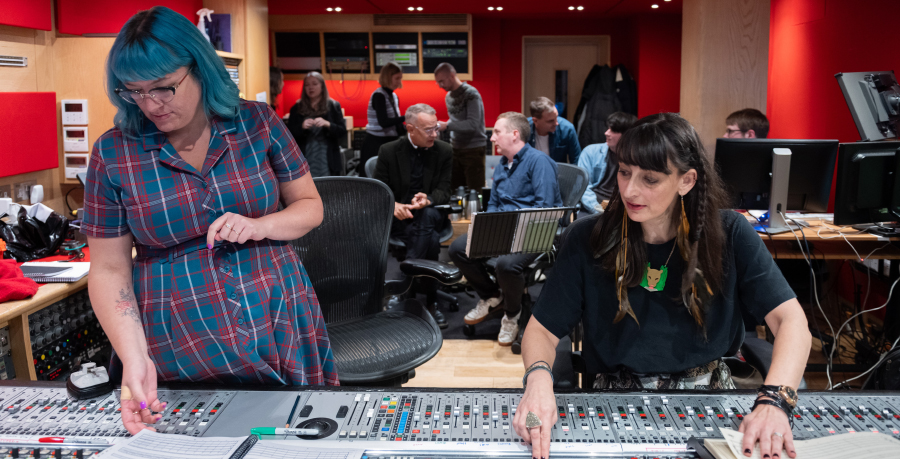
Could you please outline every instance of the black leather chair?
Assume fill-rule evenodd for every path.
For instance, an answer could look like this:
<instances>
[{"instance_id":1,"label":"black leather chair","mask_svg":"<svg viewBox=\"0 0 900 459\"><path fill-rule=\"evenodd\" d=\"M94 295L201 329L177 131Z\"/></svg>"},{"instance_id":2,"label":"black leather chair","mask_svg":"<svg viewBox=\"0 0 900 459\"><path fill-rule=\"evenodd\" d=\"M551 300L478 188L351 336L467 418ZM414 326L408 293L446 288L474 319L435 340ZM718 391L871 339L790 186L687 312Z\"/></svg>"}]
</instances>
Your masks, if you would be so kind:
<instances>
[{"instance_id":1,"label":"black leather chair","mask_svg":"<svg viewBox=\"0 0 900 459\"><path fill-rule=\"evenodd\" d=\"M426 260L407 260L400 264L401 271L408 276L404 281L385 281L388 241L393 210L393 195L385 184L374 179L351 177L323 177L313 180L324 203L324 218L322 224L304 236L292 242L309 275L322 309L336 362L339 379L342 385L400 385L414 375L414 369L436 355L442 344L441 332L431 316L419 302L413 299L405 300L385 312L382 299L407 292L415 277L428 276L446 284L458 282L461 276L457 268Z\"/></svg>"}]
</instances>

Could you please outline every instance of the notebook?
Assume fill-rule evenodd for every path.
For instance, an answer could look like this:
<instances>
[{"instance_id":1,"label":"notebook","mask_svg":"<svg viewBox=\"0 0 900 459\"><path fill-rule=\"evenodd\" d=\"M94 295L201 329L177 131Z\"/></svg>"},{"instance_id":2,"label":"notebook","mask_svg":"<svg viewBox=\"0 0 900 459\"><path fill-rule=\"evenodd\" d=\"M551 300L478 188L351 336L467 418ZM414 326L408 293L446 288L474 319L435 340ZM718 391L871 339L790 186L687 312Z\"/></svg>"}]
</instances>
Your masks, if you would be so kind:
<instances>
[{"instance_id":1,"label":"notebook","mask_svg":"<svg viewBox=\"0 0 900 459\"><path fill-rule=\"evenodd\" d=\"M88 274L90 266L90 262L65 262L57 261L55 262L27 262L20 266L20 268L25 276L39 283L49 283L74 282L83 278Z\"/></svg>"}]
</instances>

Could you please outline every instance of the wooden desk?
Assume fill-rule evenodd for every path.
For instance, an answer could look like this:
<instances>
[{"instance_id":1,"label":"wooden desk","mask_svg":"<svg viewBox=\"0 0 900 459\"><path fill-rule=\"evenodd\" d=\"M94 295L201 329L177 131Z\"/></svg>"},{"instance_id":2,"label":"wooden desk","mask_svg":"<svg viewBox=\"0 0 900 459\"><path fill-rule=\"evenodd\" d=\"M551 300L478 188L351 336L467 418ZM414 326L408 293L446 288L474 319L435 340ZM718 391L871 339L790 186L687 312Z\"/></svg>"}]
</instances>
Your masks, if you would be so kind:
<instances>
[{"instance_id":1,"label":"wooden desk","mask_svg":"<svg viewBox=\"0 0 900 459\"><path fill-rule=\"evenodd\" d=\"M803 255L799 249L797 241L798 237L804 248L807 242L810 246L813 258L821 260L858 260L860 256L864 258L874 251L869 258L893 260L900 259L900 248L896 243L900 242L900 238L888 238L857 231L850 228L831 225L817 220L809 220L810 225L795 233L789 232L773 235L759 234L772 255L778 259L804 259ZM752 222L756 221L751 217L747 217Z\"/></svg>"},{"instance_id":2,"label":"wooden desk","mask_svg":"<svg viewBox=\"0 0 900 459\"><path fill-rule=\"evenodd\" d=\"M54 283L41 286L36 294L31 298L24 300L0 303L0 326L9 325L10 344L17 380L36 380L36 375L34 367L28 319L29 314L38 311L87 287L87 276L78 281L71 283Z\"/></svg>"}]
</instances>

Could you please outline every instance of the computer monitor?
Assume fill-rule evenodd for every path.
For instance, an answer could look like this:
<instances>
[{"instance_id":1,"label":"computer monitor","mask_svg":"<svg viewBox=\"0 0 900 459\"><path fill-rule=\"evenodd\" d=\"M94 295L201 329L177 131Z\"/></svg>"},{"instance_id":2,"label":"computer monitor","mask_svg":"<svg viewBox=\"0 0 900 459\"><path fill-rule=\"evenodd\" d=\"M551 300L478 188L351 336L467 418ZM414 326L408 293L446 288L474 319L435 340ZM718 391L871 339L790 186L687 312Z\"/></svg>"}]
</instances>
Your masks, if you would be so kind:
<instances>
[{"instance_id":1,"label":"computer monitor","mask_svg":"<svg viewBox=\"0 0 900 459\"><path fill-rule=\"evenodd\" d=\"M862 141L872 141L897 138L900 131L900 87L892 70L882 72L857 72L839 73L835 75L844 96L860 135Z\"/></svg>"},{"instance_id":2,"label":"computer monitor","mask_svg":"<svg viewBox=\"0 0 900 459\"><path fill-rule=\"evenodd\" d=\"M900 222L900 182L897 178L900 168L900 142L865 142L841 144L838 159L838 171L835 196L834 223L838 225L871 224L877 222Z\"/></svg>"},{"instance_id":3,"label":"computer monitor","mask_svg":"<svg viewBox=\"0 0 900 459\"><path fill-rule=\"evenodd\" d=\"M772 178L773 149L780 148L789 149L791 153L786 210L810 212L826 212L828 207L832 180L834 174L838 144L838 140L747 139L733 139L719 138L716 143L715 164L731 201L728 205L735 209L768 209Z\"/></svg>"}]
</instances>

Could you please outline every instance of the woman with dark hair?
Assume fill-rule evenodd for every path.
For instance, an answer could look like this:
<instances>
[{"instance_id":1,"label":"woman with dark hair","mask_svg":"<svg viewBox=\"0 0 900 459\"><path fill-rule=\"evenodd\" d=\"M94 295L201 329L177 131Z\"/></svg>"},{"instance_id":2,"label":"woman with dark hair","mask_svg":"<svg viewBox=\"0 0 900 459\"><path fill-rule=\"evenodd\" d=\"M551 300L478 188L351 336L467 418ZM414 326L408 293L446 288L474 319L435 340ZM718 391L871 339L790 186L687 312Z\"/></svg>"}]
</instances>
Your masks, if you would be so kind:
<instances>
[{"instance_id":1,"label":"woman with dark hair","mask_svg":"<svg viewBox=\"0 0 900 459\"><path fill-rule=\"evenodd\" d=\"M341 154L340 139L347 135L346 125L339 102L330 99L323 75L317 72L309 72L304 80L301 97L291 109L287 126L303 152L309 164L311 175L315 177L343 175L343 160Z\"/></svg>"},{"instance_id":2,"label":"woman with dark hair","mask_svg":"<svg viewBox=\"0 0 900 459\"><path fill-rule=\"evenodd\" d=\"M116 353L110 374L121 373L121 415L124 426L133 435L158 420L166 405L157 398L157 380L240 384L335 385L339 383L322 312L304 267L289 242L317 227L323 219L323 207L306 162L284 124L267 104L240 100L238 90L212 46L184 16L163 6L134 14L117 35L106 62L107 95L117 110L114 127L99 137L93 147L86 182L82 231L87 235L93 259L88 284L94 310Z\"/></svg>"},{"instance_id":3,"label":"woman with dark hair","mask_svg":"<svg viewBox=\"0 0 900 459\"><path fill-rule=\"evenodd\" d=\"M381 146L391 141L398 139L403 130L405 119L400 110L398 96L393 92L402 87L402 68L394 62L390 62L382 67L378 80L380 85L371 95L367 110L367 117L366 134L362 148L358 168L359 176L365 177L365 164L368 159L377 155Z\"/></svg>"},{"instance_id":4,"label":"woman with dark hair","mask_svg":"<svg viewBox=\"0 0 900 459\"><path fill-rule=\"evenodd\" d=\"M779 457L784 446L790 457L795 457L789 418L812 343L803 311L761 240L743 216L723 208L723 187L691 124L674 114L658 114L642 119L622 136L617 147L619 170L613 196L605 214L575 221L567 232L552 274L542 291L524 335L522 349L527 384L514 421L515 431L532 444L534 457L548 458L551 427L558 417L551 376L557 343L581 321L584 325L584 356L588 374L596 374L594 389L734 389L730 374L721 357L735 354L743 340L742 312L766 322L776 337L771 367L757 402L739 427L745 433L743 447L747 456L758 440L764 457Z\"/></svg>"}]
</instances>

